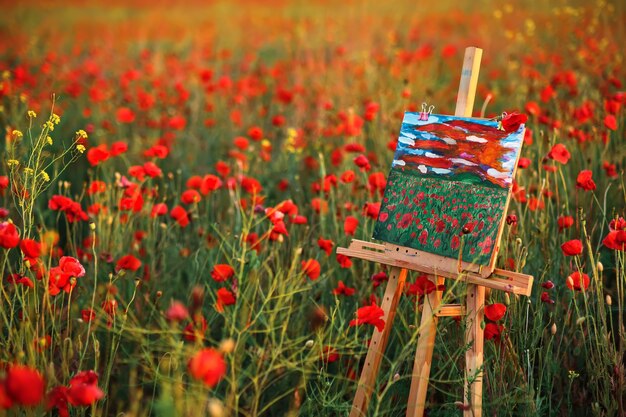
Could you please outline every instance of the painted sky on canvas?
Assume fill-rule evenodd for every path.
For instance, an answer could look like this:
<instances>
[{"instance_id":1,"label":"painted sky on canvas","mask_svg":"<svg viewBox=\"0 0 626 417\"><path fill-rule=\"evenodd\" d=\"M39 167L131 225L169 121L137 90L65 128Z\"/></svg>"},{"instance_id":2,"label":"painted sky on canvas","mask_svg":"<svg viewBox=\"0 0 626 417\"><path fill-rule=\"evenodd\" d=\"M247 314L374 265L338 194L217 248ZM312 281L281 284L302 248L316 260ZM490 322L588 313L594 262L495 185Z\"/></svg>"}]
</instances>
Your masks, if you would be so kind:
<instances>
[{"instance_id":1,"label":"painted sky on canvas","mask_svg":"<svg viewBox=\"0 0 626 417\"><path fill-rule=\"evenodd\" d=\"M507 187L511 185L513 173L523 138L523 125L515 132L509 133L499 130L497 121L438 115L430 115L427 121L419 121L419 113L406 112L404 117L393 164L395 168L403 170L415 170L423 174L439 175L447 179L480 184Z\"/></svg>"}]
</instances>

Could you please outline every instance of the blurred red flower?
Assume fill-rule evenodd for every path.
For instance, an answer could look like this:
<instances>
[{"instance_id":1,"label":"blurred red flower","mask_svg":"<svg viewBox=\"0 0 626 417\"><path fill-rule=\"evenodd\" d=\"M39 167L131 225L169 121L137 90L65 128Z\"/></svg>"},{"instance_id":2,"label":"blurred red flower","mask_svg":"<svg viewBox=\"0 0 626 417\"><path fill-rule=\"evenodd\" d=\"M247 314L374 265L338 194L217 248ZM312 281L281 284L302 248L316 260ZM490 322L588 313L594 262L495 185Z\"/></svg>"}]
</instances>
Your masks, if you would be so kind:
<instances>
[{"instance_id":1,"label":"blurred red flower","mask_svg":"<svg viewBox=\"0 0 626 417\"><path fill-rule=\"evenodd\" d=\"M358 219L352 216L347 216L345 220L344 221L344 233L347 235L354 235L354 234L359 223Z\"/></svg>"},{"instance_id":2,"label":"blurred red flower","mask_svg":"<svg viewBox=\"0 0 626 417\"><path fill-rule=\"evenodd\" d=\"M588 170L583 170L578 174L576 182L577 187L587 191L592 191L596 189L596 185L592 178L592 171Z\"/></svg>"},{"instance_id":3,"label":"blurred red flower","mask_svg":"<svg viewBox=\"0 0 626 417\"><path fill-rule=\"evenodd\" d=\"M121 107L117 109L116 115L117 121L121 123L132 123L135 119L135 115L133 111L129 108L127 107Z\"/></svg>"},{"instance_id":4,"label":"blurred red flower","mask_svg":"<svg viewBox=\"0 0 626 417\"><path fill-rule=\"evenodd\" d=\"M220 288L217 292L216 297L217 301L215 306L216 310L220 313L224 311L224 306L232 305L236 303L236 298L233 292L232 292L226 288Z\"/></svg>"},{"instance_id":5,"label":"blurred red flower","mask_svg":"<svg viewBox=\"0 0 626 417\"><path fill-rule=\"evenodd\" d=\"M307 275L310 280L316 280L320 275L321 271L321 267L318 261L314 259L310 259L301 262L302 269L303 273Z\"/></svg>"},{"instance_id":6,"label":"blurred red flower","mask_svg":"<svg viewBox=\"0 0 626 417\"><path fill-rule=\"evenodd\" d=\"M349 268L352 266L352 262L350 258L350 257L347 256L342 254L337 254L336 257L337 262L339 263L341 268Z\"/></svg>"},{"instance_id":7,"label":"blurred red flower","mask_svg":"<svg viewBox=\"0 0 626 417\"><path fill-rule=\"evenodd\" d=\"M583 251L583 246L581 241L577 239L573 239L562 244L561 247L562 251L565 256L574 256L581 255Z\"/></svg>"},{"instance_id":8,"label":"blurred red flower","mask_svg":"<svg viewBox=\"0 0 626 417\"><path fill-rule=\"evenodd\" d=\"M187 308L184 304L179 301L172 301L170 306L165 314L166 319L171 322L179 322L184 320L189 317L189 312Z\"/></svg>"},{"instance_id":9,"label":"blurred red flower","mask_svg":"<svg viewBox=\"0 0 626 417\"><path fill-rule=\"evenodd\" d=\"M212 348L205 348L196 353L188 362L188 370L191 376L195 379L201 380L206 386L213 387L222 379L226 373L227 368L226 363L221 353Z\"/></svg>"},{"instance_id":10,"label":"blurred red flower","mask_svg":"<svg viewBox=\"0 0 626 417\"><path fill-rule=\"evenodd\" d=\"M613 114L609 114L605 116L604 120L604 124L606 128L613 131L617 130L617 122L616 118Z\"/></svg>"},{"instance_id":11,"label":"blurred red flower","mask_svg":"<svg viewBox=\"0 0 626 417\"><path fill-rule=\"evenodd\" d=\"M610 249L615 250L626 251L626 220L620 216L620 218L612 220L609 225L609 232L607 236L603 239L603 244Z\"/></svg>"},{"instance_id":12,"label":"blurred red flower","mask_svg":"<svg viewBox=\"0 0 626 417\"><path fill-rule=\"evenodd\" d=\"M70 381L67 396L69 403L74 406L88 406L101 399L104 397L104 393L98 386L98 376L96 372L90 370L80 372L73 377Z\"/></svg>"},{"instance_id":13,"label":"blurred red flower","mask_svg":"<svg viewBox=\"0 0 626 417\"><path fill-rule=\"evenodd\" d=\"M190 222L189 218L188 213L182 206L178 205L171 210L170 215L180 226L184 228L184 227L188 226Z\"/></svg>"},{"instance_id":14,"label":"blurred red flower","mask_svg":"<svg viewBox=\"0 0 626 417\"><path fill-rule=\"evenodd\" d=\"M559 231L569 228L574 224L574 220L572 216L567 216L563 215L558 217L557 222L559 229Z\"/></svg>"},{"instance_id":15,"label":"blurred red flower","mask_svg":"<svg viewBox=\"0 0 626 417\"><path fill-rule=\"evenodd\" d=\"M569 289L577 291L586 290L590 283L590 278L587 274L576 271L569 275L566 280L566 284Z\"/></svg>"},{"instance_id":16,"label":"blurred red flower","mask_svg":"<svg viewBox=\"0 0 626 417\"><path fill-rule=\"evenodd\" d=\"M215 264L211 272L212 279L218 282L222 282L227 280L233 277L235 273L234 268L227 264Z\"/></svg>"},{"instance_id":17,"label":"blurred red flower","mask_svg":"<svg viewBox=\"0 0 626 417\"><path fill-rule=\"evenodd\" d=\"M327 255L331 255L332 249L334 245L333 241L329 239L324 239L320 237L317 242L320 249L321 249L325 251Z\"/></svg>"},{"instance_id":18,"label":"blurred red flower","mask_svg":"<svg viewBox=\"0 0 626 417\"><path fill-rule=\"evenodd\" d=\"M552 159L562 164L567 164L571 156L565 145L561 144L555 144L548 153L548 158Z\"/></svg>"},{"instance_id":19,"label":"blurred red flower","mask_svg":"<svg viewBox=\"0 0 626 417\"><path fill-rule=\"evenodd\" d=\"M340 295L351 296L355 293L356 289L349 287L347 287L341 280L338 282L338 286L331 292L335 295Z\"/></svg>"},{"instance_id":20,"label":"blurred red flower","mask_svg":"<svg viewBox=\"0 0 626 417\"><path fill-rule=\"evenodd\" d=\"M14 364L9 366L6 372L6 379L4 382L4 389L11 402L18 405L29 406L36 406L41 402L44 396L44 391L45 385L43 377L40 372L35 369L30 368L26 366Z\"/></svg>"},{"instance_id":21,"label":"blurred red flower","mask_svg":"<svg viewBox=\"0 0 626 417\"><path fill-rule=\"evenodd\" d=\"M122 257L117 261L115 269L117 271L123 270L136 271L141 267L142 263L139 259L132 255L129 254Z\"/></svg>"}]
</instances>

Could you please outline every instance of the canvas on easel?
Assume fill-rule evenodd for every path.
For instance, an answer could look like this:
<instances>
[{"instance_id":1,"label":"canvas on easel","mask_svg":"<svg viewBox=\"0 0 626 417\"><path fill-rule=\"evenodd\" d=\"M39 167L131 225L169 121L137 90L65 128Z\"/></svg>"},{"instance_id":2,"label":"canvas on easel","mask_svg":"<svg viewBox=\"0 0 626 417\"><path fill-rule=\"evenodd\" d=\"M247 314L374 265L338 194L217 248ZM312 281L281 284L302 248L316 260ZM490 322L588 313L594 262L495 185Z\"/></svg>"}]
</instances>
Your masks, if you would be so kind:
<instances>
[{"instance_id":1,"label":"canvas on easel","mask_svg":"<svg viewBox=\"0 0 626 417\"><path fill-rule=\"evenodd\" d=\"M500 122L491 120L408 112L404 115L397 146L373 237L379 240L450 258L459 259L493 270L497 252L496 245L503 225L514 174L524 136L524 124L505 130Z\"/></svg>"}]
</instances>

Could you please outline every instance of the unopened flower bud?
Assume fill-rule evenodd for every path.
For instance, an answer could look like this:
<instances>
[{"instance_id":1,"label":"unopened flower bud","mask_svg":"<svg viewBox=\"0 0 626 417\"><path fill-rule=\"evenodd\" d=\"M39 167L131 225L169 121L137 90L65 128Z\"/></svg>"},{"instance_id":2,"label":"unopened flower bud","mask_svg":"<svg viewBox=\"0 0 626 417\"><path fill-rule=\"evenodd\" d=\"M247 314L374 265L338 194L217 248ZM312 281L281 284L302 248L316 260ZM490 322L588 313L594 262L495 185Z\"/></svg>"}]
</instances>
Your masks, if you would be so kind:
<instances>
[{"instance_id":1,"label":"unopened flower bud","mask_svg":"<svg viewBox=\"0 0 626 417\"><path fill-rule=\"evenodd\" d=\"M610 295L608 293L605 298L605 301L608 306L611 306L612 304L612 299Z\"/></svg>"},{"instance_id":2,"label":"unopened flower bud","mask_svg":"<svg viewBox=\"0 0 626 417\"><path fill-rule=\"evenodd\" d=\"M554 335L555 335L557 331L557 327L556 323L553 323L551 327L551 334Z\"/></svg>"},{"instance_id":3,"label":"unopened flower bud","mask_svg":"<svg viewBox=\"0 0 626 417\"><path fill-rule=\"evenodd\" d=\"M603 265L599 260L597 263L597 269L599 272L603 272Z\"/></svg>"},{"instance_id":4,"label":"unopened flower bud","mask_svg":"<svg viewBox=\"0 0 626 417\"><path fill-rule=\"evenodd\" d=\"M314 342L313 340L309 340L305 343L305 347L309 349L313 347L314 346Z\"/></svg>"}]
</instances>

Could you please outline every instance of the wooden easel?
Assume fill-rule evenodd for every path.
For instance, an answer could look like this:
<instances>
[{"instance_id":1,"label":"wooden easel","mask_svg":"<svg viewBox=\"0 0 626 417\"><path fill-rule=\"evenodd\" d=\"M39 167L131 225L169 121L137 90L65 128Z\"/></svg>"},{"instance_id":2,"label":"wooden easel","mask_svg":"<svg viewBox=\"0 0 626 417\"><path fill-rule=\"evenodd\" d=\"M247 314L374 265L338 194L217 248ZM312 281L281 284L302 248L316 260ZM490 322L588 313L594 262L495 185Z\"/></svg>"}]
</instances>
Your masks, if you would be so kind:
<instances>
[{"instance_id":1,"label":"wooden easel","mask_svg":"<svg viewBox=\"0 0 626 417\"><path fill-rule=\"evenodd\" d=\"M381 306L384 312L385 327L382 332L374 330L349 417L365 416L371 395L375 387L375 381L388 339L397 307L406 279L408 269L429 274L429 278L438 288L445 278L465 280L468 284L465 305L454 304L440 305L442 293L438 290L431 292L424 300L419 334L406 417L423 416L436 333L437 318L445 316L465 316L467 320L466 343L470 347L466 353L466 363L464 397L464 417L482 417L482 376L484 332L481 326L484 316L485 287L528 296L532 288L533 276L498 269L488 270L472 264L388 243L378 244L353 239L348 248L338 248L337 253L392 266ZM455 111L456 116L471 117L474 101L482 53L481 49L471 47L466 49ZM501 228L495 248L496 253L499 247Z\"/></svg>"}]
</instances>

